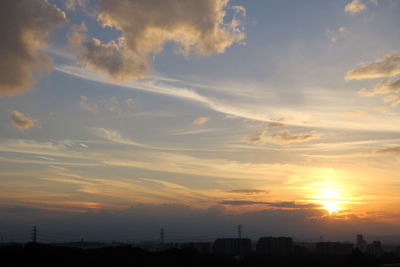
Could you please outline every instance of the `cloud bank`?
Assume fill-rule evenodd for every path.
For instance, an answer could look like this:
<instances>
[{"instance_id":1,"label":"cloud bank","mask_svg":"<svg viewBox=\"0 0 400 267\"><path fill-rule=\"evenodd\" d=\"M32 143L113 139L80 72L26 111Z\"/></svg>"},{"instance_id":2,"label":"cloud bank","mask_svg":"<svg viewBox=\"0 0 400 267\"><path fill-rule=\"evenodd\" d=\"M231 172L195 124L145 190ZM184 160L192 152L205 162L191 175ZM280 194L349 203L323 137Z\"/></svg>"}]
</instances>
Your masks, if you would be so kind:
<instances>
[{"instance_id":1,"label":"cloud bank","mask_svg":"<svg viewBox=\"0 0 400 267\"><path fill-rule=\"evenodd\" d=\"M0 95L10 95L23 92L29 89L35 81L36 77L51 67L51 60L41 49L45 48L48 44L48 35L51 30L60 25L66 22L65 14L59 9L53 6L44 0L15 0L11 1L0 1L0 30L1 34L0 51L2 58L0 62Z\"/></svg>"}]
</instances>

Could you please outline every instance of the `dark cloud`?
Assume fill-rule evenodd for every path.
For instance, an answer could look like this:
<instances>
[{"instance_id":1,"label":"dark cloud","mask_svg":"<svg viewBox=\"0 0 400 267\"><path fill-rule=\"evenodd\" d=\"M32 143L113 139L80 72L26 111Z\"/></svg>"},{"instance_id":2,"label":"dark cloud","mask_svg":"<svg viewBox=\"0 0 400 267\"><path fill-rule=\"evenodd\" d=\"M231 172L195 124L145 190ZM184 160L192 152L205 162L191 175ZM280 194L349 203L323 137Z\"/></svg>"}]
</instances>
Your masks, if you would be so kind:
<instances>
[{"instance_id":1,"label":"dark cloud","mask_svg":"<svg viewBox=\"0 0 400 267\"><path fill-rule=\"evenodd\" d=\"M50 4L45 0L4 0L0 2L0 31L1 35L0 48L1 61L0 62L0 94L9 95L25 91L30 88L35 81L36 77L51 67L51 60L41 49L48 45L48 33L57 26L66 22L65 13Z\"/></svg>"},{"instance_id":2,"label":"dark cloud","mask_svg":"<svg viewBox=\"0 0 400 267\"><path fill-rule=\"evenodd\" d=\"M240 206L245 205L270 205L270 202L266 202L250 201L240 200L238 201L223 201L219 202L219 204L224 205Z\"/></svg>"},{"instance_id":3,"label":"dark cloud","mask_svg":"<svg viewBox=\"0 0 400 267\"><path fill-rule=\"evenodd\" d=\"M219 204L224 205L241 206L250 205L266 205L270 207L276 208L291 209L314 209L322 207L319 205L307 203L303 204L294 202L266 202L252 201L240 200L238 201L223 201L219 202Z\"/></svg>"},{"instance_id":4,"label":"dark cloud","mask_svg":"<svg viewBox=\"0 0 400 267\"><path fill-rule=\"evenodd\" d=\"M243 194L248 195L261 194L265 194L269 192L269 191L253 189L239 189L235 190L227 191L230 193Z\"/></svg>"},{"instance_id":5,"label":"dark cloud","mask_svg":"<svg viewBox=\"0 0 400 267\"><path fill-rule=\"evenodd\" d=\"M271 207L282 208L299 209L311 209L320 208L321 206L321 205L306 203L308 204L302 204L294 202L278 202L274 203L271 203L270 205Z\"/></svg>"},{"instance_id":6,"label":"dark cloud","mask_svg":"<svg viewBox=\"0 0 400 267\"><path fill-rule=\"evenodd\" d=\"M398 147L393 147L381 149L375 151L376 154L389 154L400 155L400 146Z\"/></svg>"}]
</instances>

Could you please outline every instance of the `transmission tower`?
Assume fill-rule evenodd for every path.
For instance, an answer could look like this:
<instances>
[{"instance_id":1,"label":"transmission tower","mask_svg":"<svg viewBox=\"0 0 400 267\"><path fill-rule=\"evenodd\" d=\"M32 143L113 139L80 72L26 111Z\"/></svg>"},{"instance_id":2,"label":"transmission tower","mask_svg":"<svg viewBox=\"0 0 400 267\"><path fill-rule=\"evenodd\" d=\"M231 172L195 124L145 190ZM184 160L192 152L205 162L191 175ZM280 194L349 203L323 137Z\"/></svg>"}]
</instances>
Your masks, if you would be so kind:
<instances>
[{"instance_id":1,"label":"transmission tower","mask_svg":"<svg viewBox=\"0 0 400 267\"><path fill-rule=\"evenodd\" d=\"M161 245L164 245L164 228L161 228L160 233L160 241Z\"/></svg>"},{"instance_id":2,"label":"transmission tower","mask_svg":"<svg viewBox=\"0 0 400 267\"><path fill-rule=\"evenodd\" d=\"M33 226L32 231L32 243L37 243L37 228L36 226L37 225Z\"/></svg>"}]
</instances>

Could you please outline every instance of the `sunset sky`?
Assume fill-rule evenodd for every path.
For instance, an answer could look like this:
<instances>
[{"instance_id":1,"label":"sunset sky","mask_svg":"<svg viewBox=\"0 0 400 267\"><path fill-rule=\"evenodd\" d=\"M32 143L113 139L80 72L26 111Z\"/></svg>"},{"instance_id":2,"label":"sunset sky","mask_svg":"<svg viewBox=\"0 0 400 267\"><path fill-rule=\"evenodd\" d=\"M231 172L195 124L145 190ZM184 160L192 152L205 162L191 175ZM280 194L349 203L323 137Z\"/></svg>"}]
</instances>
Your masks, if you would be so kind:
<instances>
[{"instance_id":1,"label":"sunset sky","mask_svg":"<svg viewBox=\"0 0 400 267\"><path fill-rule=\"evenodd\" d=\"M236 224L243 223L245 235L255 238L262 235L286 235L305 240L315 240L322 235L332 239L349 239L359 232L372 236L398 235L400 228L400 1L393 0L66 0L2 0L0 4L0 171L0 234L7 240L25 240L33 224L49 230L49 240L66 238L51 233L69 233L71 238L134 240L154 239L162 226L171 240L190 239L235 235Z\"/></svg>"}]
</instances>

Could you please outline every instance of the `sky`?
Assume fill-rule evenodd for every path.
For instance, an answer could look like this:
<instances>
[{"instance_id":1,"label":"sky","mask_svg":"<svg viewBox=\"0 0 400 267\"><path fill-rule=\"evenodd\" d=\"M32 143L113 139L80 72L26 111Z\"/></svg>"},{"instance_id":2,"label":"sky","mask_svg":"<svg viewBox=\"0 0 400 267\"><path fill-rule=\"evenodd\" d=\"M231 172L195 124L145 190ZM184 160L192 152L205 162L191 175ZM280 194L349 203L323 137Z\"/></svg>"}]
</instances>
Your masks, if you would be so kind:
<instances>
[{"instance_id":1,"label":"sky","mask_svg":"<svg viewBox=\"0 0 400 267\"><path fill-rule=\"evenodd\" d=\"M0 2L0 70L0 235L4 241L26 241L32 226L37 224L42 242L75 240L157 240L160 228L165 228L166 240L211 240L217 237L235 236L237 224L243 224L243 235L253 238L265 235L292 236L297 240L353 240L356 234L363 233L369 238L393 236L400 231L400 48L400 0L311 0L307 1L265 0L7 0Z\"/></svg>"}]
</instances>

